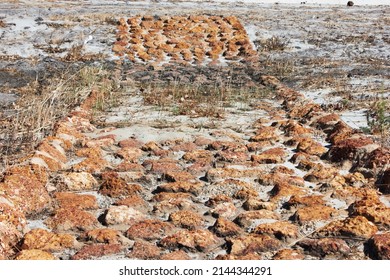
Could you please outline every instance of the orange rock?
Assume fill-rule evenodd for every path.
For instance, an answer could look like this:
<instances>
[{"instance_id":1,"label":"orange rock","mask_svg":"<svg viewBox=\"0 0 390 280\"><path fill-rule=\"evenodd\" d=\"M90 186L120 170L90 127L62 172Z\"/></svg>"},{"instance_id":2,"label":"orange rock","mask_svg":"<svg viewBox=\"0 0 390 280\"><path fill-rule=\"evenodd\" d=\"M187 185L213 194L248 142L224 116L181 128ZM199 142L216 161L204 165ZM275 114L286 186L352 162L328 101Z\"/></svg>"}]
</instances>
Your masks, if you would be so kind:
<instances>
[{"instance_id":1,"label":"orange rock","mask_svg":"<svg viewBox=\"0 0 390 280\"><path fill-rule=\"evenodd\" d=\"M309 206L298 209L293 216L293 219L297 221L301 224L303 224L307 222L316 221L326 221L337 215L337 211L331 207L320 205L316 205L314 206Z\"/></svg>"},{"instance_id":2,"label":"orange rock","mask_svg":"<svg viewBox=\"0 0 390 280\"><path fill-rule=\"evenodd\" d=\"M251 253L257 253L273 251L279 249L281 246L281 242L278 240L267 235L248 234L250 235L236 237L238 238L229 238L227 241L228 246L230 249L229 253L233 255L245 255Z\"/></svg>"},{"instance_id":3,"label":"orange rock","mask_svg":"<svg viewBox=\"0 0 390 280\"><path fill-rule=\"evenodd\" d=\"M198 228L204 225L204 221L202 217L198 214L194 212L186 210L180 210L182 211L175 212L170 214L169 219L174 225L180 227L189 229L193 229Z\"/></svg>"},{"instance_id":4,"label":"orange rock","mask_svg":"<svg viewBox=\"0 0 390 280\"><path fill-rule=\"evenodd\" d=\"M285 221L277 221L279 222L261 224L257 226L256 227L252 232L256 234L267 234L278 239L286 240L291 239L296 239L298 236L298 227L295 225L289 222Z\"/></svg>"},{"instance_id":5,"label":"orange rock","mask_svg":"<svg viewBox=\"0 0 390 280\"><path fill-rule=\"evenodd\" d=\"M274 260L302 260L306 257L304 255L301 251L290 249L281 249L283 250L279 250L272 258Z\"/></svg>"},{"instance_id":6,"label":"orange rock","mask_svg":"<svg viewBox=\"0 0 390 280\"><path fill-rule=\"evenodd\" d=\"M120 245L118 244L94 244L90 245L86 245L74 255L70 258L73 260L92 260L96 259L100 257L116 254L120 253L122 249Z\"/></svg>"},{"instance_id":7,"label":"orange rock","mask_svg":"<svg viewBox=\"0 0 390 280\"><path fill-rule=\"evenodd\" d=\"M58 192L56 193L55 193L54 197L59 207L70 208L77 208L83 210L87 210L98 209L97 201L95 196L91 195L82 195L73 193L65 192Z\"/></svg>"},{"instance_id":8,"label":"orange rock","mask_svg":"<svg viewBox=\"0 0 390 280\"><path fill-rule=\"evenodd\" d=\"M275 202L284 199L288 198L287 199L292 196L300 196L305 194L305 190L297 186L286 183L277 183L274 188L270 191L271 198L271 202Z\"/></svg>"},{"instance_id":9,"label":"orange rock","mask_svg":"<svg viewBox=\"0 0 390 280\"><path fill-rule=\"evenodd\" d=\"M98 224L96 217L88 212L75 208L59 208L54 212L52 216L48 218L45 222L48 226L50 228L57 231L82 230L89 230L95 228Z\"/></svg>"},{"instance_id":10,"label":"orange rock","mask_svg":"<svg viewBox=\"0 0 390 280\"><path fill-rule=\"evenodd\" d=\"M243 233L243 230L238 226L234 223L226 219L222 218L218 218L215 223L212 227L211 229L216 233L216 235L220 237L237 236Z\"/></svg>"},{"instance_id":11,"label":"orange rock","mask_svg":"<svg viewBox=\"0 0 390 280\"><path fill-rule=\"evenodd\" d=\"M190 260L191 258L188 254L181 250L177 250L179 251L176 251L162 255L160 259L163 260Z\"/></svg>"},{"instance_id":12,"label":"orange rock","mask_svg":"<svg viewBox=\"0 0 390 280\"><path fill-rule=\"evenodd\" d=\"M280 216L272 211L262 209L262 210L245 211L238 215L236 219L233 221L239 225L246 228L250 228L254 226L260 220L267 220L271 219L272 220L276 220L280 219Z\"/></svg>"},{"instance_id":13,"label":"orange rock","mask_svg":"<svg viewBox=\"0 0 390 280\"><path fill-rule=\"evenodd\" d=\"M204 185L202 182L194 182L181 181L177 182L173 182L160 185L157 189L158 192L188 192L193 194L196 195L200 193Z\"/></svg>"},{"instance_id":14,"label":"orange rock","mask_svg":"<svg viewBox=\"0 0 390 280\"><path fill-rule=\"evenodd\" d=\"M349 206L348 211L351 216L363 216L373 223L388 226L390 225L390 208L385 206L377 197L366 197L353 203Z\"/></svg>"},{"instance_id":15,"label":"orange rock","mask_svg":"<svg viewBox=\"0 0 390 280\"><path fill-rule=\"evenodd\" d=\"M252 155L251 158L252 161L258 163L262 164L267 163L265 164L274 163L281 163L285 162L287 154L286 153L283 148L271 148L257 155Z\"/></svg>"},{"instance_id":16,"label":"orange rock","mask_svg":"<svg viewBox=\"0 0 390 280\"><path fill-rule=\"evenodd\" d=\"M176 230L172 224L158 220L145 220L137 223L133 225L126 231L125 236L131 239L135 239L140 238L146 240L158 240L168 235L173 234Z\"/></svg>"},{"instance_id":17,"label":"orange rock","mask_svg":"<svg viewBox=\"0 0 390 280\"><path fill-rule=\"evenodd\" d=\"M103 228L101 229L93 229L88 231L83 235L81 237L82 240L95 242L96 243L117 244L121 243L121 239L122 239L120 232L116 230L107 228Z\"/></svg>"},{"instance_id":18,"label":"orange rock","mask_svg":"<svg viewBox=\"0 0 390 280\"><path fill-rule=\"evenodd\" d=\"M132 225L140 221L145 219L147 216L143 213L133 208L126 206L123 205L119 206L112 206L108 209L106 214L104 220L107 225L121 225L119 224L128 225Z\"/></svg>"},{"instance_id":19,"label":"orange rock","mask_svg":"<svg viewBox=\"0 0 390 280\"><path fill-rule=\"evenodd\" d=\"M15 252L16 247L17 249L17 244L20 240L22 236L21 229L19 230L17 227L10 223L5 220L0 220L0 255L1 255L6 259L11 257Z\"/></svg>"},{"instance_id":20,"label":"orange rock","mask_svg":"<svg viewBox=\"0 0 390 280\"><path fill-rule=\"evenodd\" d=\"M147 242L141 241L136 241L133 246L129 254L126 255L126 257L133 259L149 260L152 259L159 259L162 252L160 248L153 244Z\"/></svg>"},{"instance_id":21,"label":"orange rock","mask_svg":"<svg viewBox=\"0 0 390 280\"><path fill-rule=\"evenodd\" d=\"M118 200L113 204L119 206L124 205L135 209L141 212L145 212L146 213L149 209L149 205L143 198L138 195L131 195L127 197Z\"/></svg>"},{"instance_id":22,"label":"orange rock","mask_svg":"<svg viewBox=\"0 0 390 280\"><path fill-rule=\"evenodd\" d=\"M57 187L59 190L70 191L82 191L95 190L98 185L98 183L94 177L90 173L86 172L71 172L69 173L61 174L57 176Z\"/></svg>"},{"instance_id":23,"label":"orange rock","mask_svg":"<svg viewBox=\"0 0 390 280\"><path fill-rule=\"evenodd\" d=\"M48 231L44 229L36 228L38 229L33 229L26 234L23 238L21 246L21 249L26 250L38 249L40 250L53 252L54 251L60 251L67 248L75 248L76 242L75 238L71 235L67 234L56 234Z\"/></svg>"},{"instance_id":24,"label":"orange rock","mask_svg":"<svg viewBox=\"0 0 390 280\"><path fill-rule=\"evenodd\" d=\"M158 244L162 246L170 249L174 249L180 247L184 247L189 249L193 251L199 251L206 252L214 248L221 243L221 240L212 234L210 231L202 229L196 230L182 230L172 235L166 237L162 239Z\"/></svg>"},{"instance_id":25,"label":"orange rock","mask_svg":"<svg viewBox=\"0 0 390 280\"><path fill-rule=\"evenodd\" d=\"M28 214L36 214L42 212L50 207L51 200L46 188L39 180L35 175L30 167L26 166L9 172L4 178L4 182L0 183L0 192L6 196L12 201L15 206L20 208L23 213Z\"/></svg>"},{"instance_id":26,"label":"orange rock","mask_svg":"<svg viewBox=\"0 0 390 280\"><path fill-rule=\"evenodd\" d=\"M298 242L297 244L310 254L318 257L323 258L326 256L331 255L329 256L341 255L340 257L344 257L351 253L351 249L345 241L341 239L333 238L323 238L319 239L305 239Z\"/></svg>"},{"instance_id":27,"label":"orange rock","mask_svg":"<svg viewBox=\"0 0 390 280\"><path fill-rule=\"evenodd\" d=\"M374 259L385 260L390 260L390 233L386 232L387 233L377 234L371 237L370 239L367 243L369 255Z\"/></svg>"},{"instance_id":28,"label":"orange rock","mask_svg":"<svg viewBox=\"0 0 390 280\"><path fill-rule=\"evenodd\" d=\"M341 220L332 222L327 225L319 230L318 233L319 236L339 236L354 237L369 238L375 234L379 230L372 222L368 221L365 217L361 216L355 216L357 217L348 218Z\"/></svg>"},{"instance_id":29,"label":"orange rock","mask_svg":"<svg viewBox=\"0 0 390 280\"><path fill-rule=\"evenodd\" d=\"M48 252L41 250L35 249L31 249L33 250L23 250L16 255L15 260L59 260L55 256Z\"/></svg>"}]
</instances>

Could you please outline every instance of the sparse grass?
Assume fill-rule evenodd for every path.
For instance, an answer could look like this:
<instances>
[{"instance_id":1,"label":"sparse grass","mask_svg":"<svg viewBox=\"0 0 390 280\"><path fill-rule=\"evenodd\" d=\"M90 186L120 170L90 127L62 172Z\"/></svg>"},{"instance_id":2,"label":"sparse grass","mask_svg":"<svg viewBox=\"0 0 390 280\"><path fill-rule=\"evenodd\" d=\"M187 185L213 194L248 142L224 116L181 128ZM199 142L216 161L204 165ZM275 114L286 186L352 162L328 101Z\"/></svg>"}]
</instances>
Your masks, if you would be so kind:
<instances>
[{"instance_id":1,"label":"sparse grass","mask_svg":"<svg viewBox=\"0 0 390 280\"><path fill-rule=\"evenodd\" d=\"M372 104L366 114L368 127L370 133L380 136L380 142L384 145L389 146L390 144L390 105L390 101L384 98L380 98L380 99Z\"/></svg>"},{"instance_id":2,"label":"sparse grass","mask_svg":"<svg viewBox=\"0 0 390 280\"><path fill-rule=\"evenodd\" d=\"M164 110L168 110L175 115L189 115L193 117L200 117L223 118L226 108L234 106L238 103L243 104L250 104L255 98L263 98L269 94L269 90L255 86L251 87L234 87L229 84L220 85L193 84L178 82L167 84L151 84L141 87L144 97L145 104L157 106Z\"/></svg>"},{"instance_id":3,"label":"sparse grass","mask_svg":"<svg viewBox=\"0 0 390 280\"><path fill-rule=\"evenodd\" d=\"M21 97L7 116L3 116L0 120L0 150L2 157L0 167L3 167L13 161L20 156L31 151L42 138L50 134L54 127L56 121L67 115L71 110L82 102L90 93L93 89L99 93L99 97L93 107L103 109L114 100L114 95L117 88L116 82L111 78L109 72L101 68L87 66L74 73L66 72L48 81L43 85L35 81L30 94L26 94Z\"/></svg>"},{"instance_id":4,"label":"sparse grass","mask_svg":"<svg viewBox=\"0 0 390 280\"><path fill-rule=\"evenodd\" d=\"M289 43L289 41L284 39L277 36L272 36L271 38L253 41L256 47L259 52L264 52L281 51L285 50L287 46Z\"/></svg>"}]
</instances>

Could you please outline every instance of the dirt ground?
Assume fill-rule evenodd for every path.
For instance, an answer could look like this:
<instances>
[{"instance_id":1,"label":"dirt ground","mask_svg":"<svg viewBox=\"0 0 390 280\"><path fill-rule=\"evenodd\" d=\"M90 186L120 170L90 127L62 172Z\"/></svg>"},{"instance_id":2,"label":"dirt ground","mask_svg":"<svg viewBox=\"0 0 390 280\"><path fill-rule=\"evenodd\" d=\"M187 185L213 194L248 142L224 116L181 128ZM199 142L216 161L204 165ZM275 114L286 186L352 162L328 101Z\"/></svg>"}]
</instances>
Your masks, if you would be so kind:
<instances>
[{"instance_id":1,"label":"dirt ground","mask_svg":"<svg viewBox=\"0 0 390 280\"><path fill-rule=\"evenodd\" d=\"M0 259L335 259L389 259L390 194L390 115L390 29L390 6L360 6L304 4L263 4L232 2L193 1L11 1L0 4L0 148L1 152L0 215Z\"/></svg>"}]
</instances>

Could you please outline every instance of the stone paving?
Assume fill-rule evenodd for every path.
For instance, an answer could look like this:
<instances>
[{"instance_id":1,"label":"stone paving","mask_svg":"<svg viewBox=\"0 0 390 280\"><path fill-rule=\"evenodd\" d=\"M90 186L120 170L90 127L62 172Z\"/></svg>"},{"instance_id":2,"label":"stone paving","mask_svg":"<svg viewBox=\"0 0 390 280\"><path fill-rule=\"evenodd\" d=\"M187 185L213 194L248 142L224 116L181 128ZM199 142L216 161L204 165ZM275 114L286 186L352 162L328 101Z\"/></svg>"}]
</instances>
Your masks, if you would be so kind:
<instances>
[{"instance_id":1,"label":"stone paving","mask_svg":"<svg viewBox=\"0 0 390 280\"><path fill-rule=\"evenodd\" d=\"M248 259L390 259L390 227L389 175L389 150L377 144L368 136L347 126L337 114L328 113L300 93L285 86L274 77L262 75L255 82L273 92L270 96L256 101L249 109L227 108L222 118L210 119L179 116L143 103L141 89L134 84L119 97L118 106L109 108L98 116L93 113L93 105L98 94L94 90L83 104L58 123L53 134L42 141L32 156L26 158L23 164L9 168L3 175L0 185L0 259L164 259L216 259L225 260ZM134 21L143 25L160 23L152 18L132 19L120 25L126 27ZM377 172L386 168L380 182L375 181ZM233 22L215 16L216 21L226 21L233 27ZM182 20L193 23L197 19L191 18ZM140 51L136 55L142 59Z\"/></svg>"}]
</instances>

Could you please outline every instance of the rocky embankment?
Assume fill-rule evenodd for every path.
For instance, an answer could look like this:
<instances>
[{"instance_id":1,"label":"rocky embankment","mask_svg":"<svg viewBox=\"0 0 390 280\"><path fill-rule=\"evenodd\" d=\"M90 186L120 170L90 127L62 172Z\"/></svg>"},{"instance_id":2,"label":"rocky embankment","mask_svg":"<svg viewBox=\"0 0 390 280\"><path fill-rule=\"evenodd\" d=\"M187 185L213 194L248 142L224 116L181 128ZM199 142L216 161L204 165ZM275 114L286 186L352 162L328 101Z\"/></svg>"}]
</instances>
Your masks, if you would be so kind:
<instances>
[{"instance_id":1,"label":"rocky embankment","mask_svg":"<svg viewBox=\"0 0 390 280\"><path fill-rule=\"evenodd\" d=\"M146 127L147 115L136 102L137 89L122 96L122 106L103 112L98 128L90 122L97 119L91 112L97 92L93 92L83 105L57 124L55 132L41 143L32 157L25 160L25 164L7 169L0 185L1 229L1 258L10 259L259 259L389 259L389 187L389 170L384 171L381 182L375 182L377 172L388 164L389 151L373 142L369 137L351 129L335 114L328 114L301 94L286 87L272 76L261 76L258 82L274 91L273 99L259 100L251 115L246 111L236 111L236 121L220 120L214 127L194 128L184 121L178 126ZM115 126L115 120L126 107L132 109L127 102L137 105L139 133L131 127ZM129 119L137 122L137 112L129 112ZM167 123L178 121L166 114ZM144 106L149 115L153 114L151 107ZM237 116L244 118L246 123L239 123Z\"/></svg>"}]
</instances>

